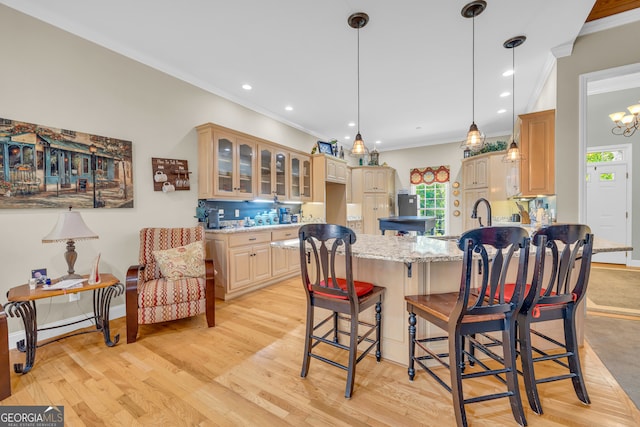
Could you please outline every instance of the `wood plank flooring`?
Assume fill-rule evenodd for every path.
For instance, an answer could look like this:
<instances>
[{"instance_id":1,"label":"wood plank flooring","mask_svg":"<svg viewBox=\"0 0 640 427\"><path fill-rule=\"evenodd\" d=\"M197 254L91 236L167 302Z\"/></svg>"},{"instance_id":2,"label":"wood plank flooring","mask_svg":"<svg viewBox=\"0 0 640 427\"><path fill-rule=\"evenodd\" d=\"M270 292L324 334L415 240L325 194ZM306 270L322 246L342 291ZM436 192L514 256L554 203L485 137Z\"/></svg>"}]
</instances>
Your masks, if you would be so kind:
<instances>
[{"instance_id":1,"label":"wood plank flooring","mask_svg":"<svg viewBox=\"0 0 640 427\"><path fill-rule=\"evenodd\" d=\"M379 364L370 356L358 365L354 395L349 401L344 398L345 372L312 359L308 378L300 378L304 328L305 302L299 279L295 278L228 302L217 301L216 327L208 329L203 316L164 324L141 326L137 343L126 344L124 318L112 321L112 332L121 334L121 341L116 347L106 348L99 334L79 335L38 349L34 369L26 375L11 374L13 395L0 403L4 405L64 405L66 426L162 425L167 426L445 426L455 425L450 395L423 372L418 373L414 382L409 382L405 367L384 361ZM583 350L583 364L592 405L586 407L578 401L568 380L540 385L545 415L539 416L530 411L525 396L525 410L529 426L640 426L640 413L587 345ZM468 405L470 426L515 426L507 399ZM11 363L23 362L23 355L15 350L11 352ZM494 385L480 380L472 387L481 390Z\"/></svg>"}]
</instances>

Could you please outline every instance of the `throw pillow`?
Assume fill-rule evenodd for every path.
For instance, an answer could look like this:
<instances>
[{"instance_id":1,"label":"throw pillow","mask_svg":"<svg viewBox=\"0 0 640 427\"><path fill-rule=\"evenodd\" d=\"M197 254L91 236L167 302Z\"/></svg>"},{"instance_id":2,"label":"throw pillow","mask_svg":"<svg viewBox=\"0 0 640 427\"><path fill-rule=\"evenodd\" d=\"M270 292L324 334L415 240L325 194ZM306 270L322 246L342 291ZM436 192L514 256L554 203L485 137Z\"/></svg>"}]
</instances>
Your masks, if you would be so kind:
<instances>
[{"instance_id":1,"label":"throw pillow","mask_svg":"<svg viewBox=\"0 0 640 427\"><path fill-rule=\"evenodd\" d=\"M205 274L205 250L203 241L198 241L184 246L163 250L157 250L152 252L163 276L169 279L174 280L186 277L203 277Z\"/></svg>"}]
</instances>

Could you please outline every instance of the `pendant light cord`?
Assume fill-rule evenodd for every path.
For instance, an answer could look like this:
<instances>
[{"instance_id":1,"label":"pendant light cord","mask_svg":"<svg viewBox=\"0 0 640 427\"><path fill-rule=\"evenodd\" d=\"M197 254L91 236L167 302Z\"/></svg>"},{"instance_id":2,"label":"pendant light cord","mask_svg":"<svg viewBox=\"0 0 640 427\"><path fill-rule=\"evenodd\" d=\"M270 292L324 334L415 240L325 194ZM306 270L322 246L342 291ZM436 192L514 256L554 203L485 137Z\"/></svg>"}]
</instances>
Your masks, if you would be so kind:
<instances>
[{"instance_id":1,"label":"pendant light cord","mask_svg":"<svg viewBox=\"0 0 640 427\"><path fill-rule=\"evenodd\" d=\"M515 45L512 49L512 105L512 140L515 141L515 85Z\"/></svg>"},{"instance_id":2,"label":"pendant light cord","mask_svg":"<svg viewBox=\"0 0 640 427\"><path fill-rule=\"evenodd\" d=\"M360 130L359 126L360 124L360 83L359 79L360 73L359 71L360 67L360 56L359 39L359 35L360 27L358 27L357 32L357 111L357 122L358 120L357 127L357 133L360 134Z\"/></svg>"},{"instance_id":3,"label":"pendant light cord","mask_svg":"<svg viewBox=\"0 0 640 427\"><path fill-rule=\"evenodd\" d=\"M472 122L475 123L475 12L472 19L472 78Z\"/></svg>"}]
</instances>

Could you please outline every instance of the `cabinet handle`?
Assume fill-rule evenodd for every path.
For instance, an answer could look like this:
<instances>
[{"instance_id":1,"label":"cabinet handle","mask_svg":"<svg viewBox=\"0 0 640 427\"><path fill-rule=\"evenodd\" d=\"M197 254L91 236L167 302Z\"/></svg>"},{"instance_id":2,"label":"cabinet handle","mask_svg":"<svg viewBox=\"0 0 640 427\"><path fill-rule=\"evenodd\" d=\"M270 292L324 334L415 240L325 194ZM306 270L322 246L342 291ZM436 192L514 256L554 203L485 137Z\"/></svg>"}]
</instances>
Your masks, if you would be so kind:
<instances>
[{"instance_id":1,"label":"cabinet handle","mask_svg":"<svg viewBox=\"0 0 640 427\"><path fill-rule=\"evenodd\" d=\"M252 238L247 239L250 241L254 241L258 239L254 237Z\"/></svg>"}]
</instances>

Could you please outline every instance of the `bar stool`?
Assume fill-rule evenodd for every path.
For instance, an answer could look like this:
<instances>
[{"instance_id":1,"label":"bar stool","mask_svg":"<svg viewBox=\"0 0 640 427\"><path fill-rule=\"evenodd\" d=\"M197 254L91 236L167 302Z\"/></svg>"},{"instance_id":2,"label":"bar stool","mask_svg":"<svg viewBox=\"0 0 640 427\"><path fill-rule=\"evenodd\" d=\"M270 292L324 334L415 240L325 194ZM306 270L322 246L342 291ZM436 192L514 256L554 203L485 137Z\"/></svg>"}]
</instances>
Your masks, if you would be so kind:
<instances>
[{"instance_id":1,"label":"bar stool","mask_svg":"<svg viewBox=\"0 0 640 427\"><path fill-rule=\"evenodd\" d=\"M547 251L551 253L550 262L536 264L531 287L526 296L521 309L517 317L518 335L524 382L530 407L538 414L543 414L537 384L571 378L577 398L585 404L590 403L582 373L576 331L576 312L586 293L590 272L593 241L593 234L588 226L579 224L564 224L548 226L537 231L531 238L544 258ZM558 319L562 321L565 342L562 343L532 328L532 324ZM552 361L567 369L569 373L544 378L536 377L533 363ZM532 335L563 349L563 352L551 354L532 345ZM573 274L578 262L577 277Z\"/></svg>"},{"instance_id":2,"label":"bar stool","mask_svg":"<svg viewBox=\"0 0 640 427\"><path fill-rule=\"evenodd\" d=\"M529 237L527 231L519 227L486 227L468 231L459 238L458 247L463 251L462 272L458 291L440 294L405 296L409 318L409 378L412 382L416 374L415 363L423 369L452 394L457 426L467 426L465 404L507 397L514 417L520 425L527 425L520 397L516 367L515 338L515 320L522 303L527 272L529 251ZM497 332L501 334L502 357L494 357L500 366L494 369L464 348L466 339L470 341L472 348L477 348L490 356L494 354L475 339L475 334ZM507 391L469 397L463 396L463 380L493 376L506 385ZM422 318L446 332L446 335L417 338L417 317ZM505 298L505 282L510 265L515 263L517 252L517 278L513 288L513 296L508 302ZM431 362L438 362L449 370L449 383L427 364ZM465 373L465 355L472 365L480 368ZM480 282L479 288L474 290L475 280ZM442 341L448 342L448 349L443 345ZM475 270L476 263L480 264L479 269ZM422 351L416 354L416 348Z\"/></svg>"},{"instance_id":3,"label":"bar stool","mask_svg":"<svg viewBox=\"0 0 640 427\"><path fill-rule=\"evenodd\" d=\"M371 283L354 280L352 268L351 247L356 241L356 234L349 228L334 224L306 224L299 229L299 237L302 283L307 297L307 311L304 352L301 377L306 377L309 369L310 359L314 358L347 371L347 379L345 397L350 398L353 391L356 366L374 347L377 362L381 360L381 303L385 288L376 286ZM348 352L348 361L346 365L314 351L318 344L326 344ZM375 323L370 323L359 320L359 314L375 305ZM322 308L330 311L329 315L321 321L315 322L315 308ZM349 345L342 344L338 338L342 335L349 336ZM358 345L365 341L369 346L358 355ZM340 324L349 324L349 329L343 328ZM344 277L339 277L336 272L344 273ZM316 279L310 280L310 272ZM364 327L360 332L359 326Z\"/></svg>"}]
</instances>

